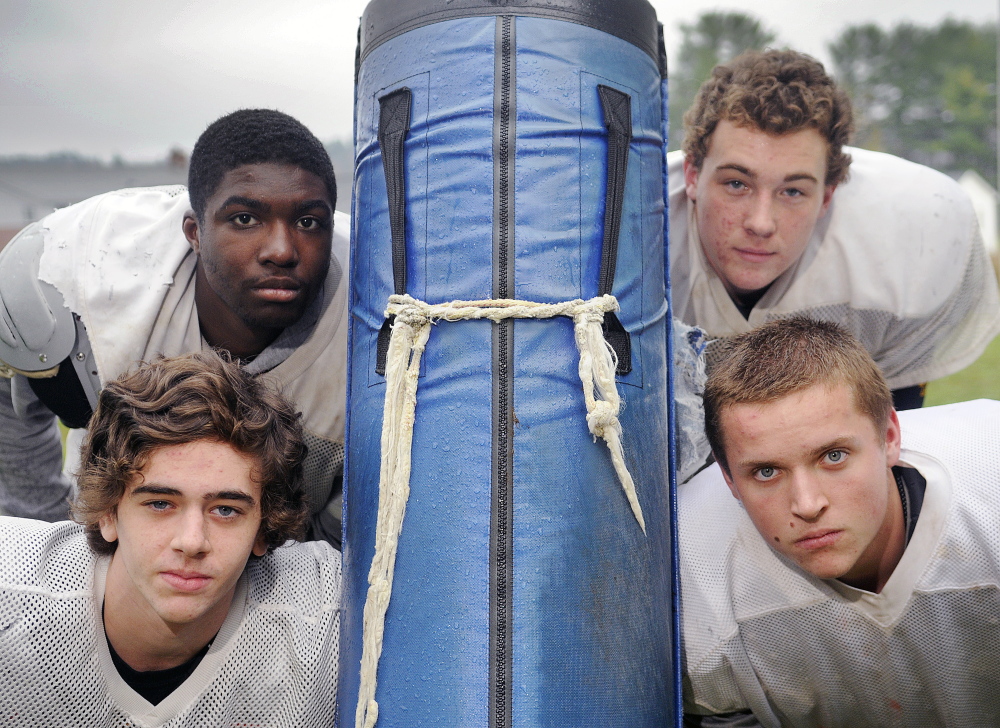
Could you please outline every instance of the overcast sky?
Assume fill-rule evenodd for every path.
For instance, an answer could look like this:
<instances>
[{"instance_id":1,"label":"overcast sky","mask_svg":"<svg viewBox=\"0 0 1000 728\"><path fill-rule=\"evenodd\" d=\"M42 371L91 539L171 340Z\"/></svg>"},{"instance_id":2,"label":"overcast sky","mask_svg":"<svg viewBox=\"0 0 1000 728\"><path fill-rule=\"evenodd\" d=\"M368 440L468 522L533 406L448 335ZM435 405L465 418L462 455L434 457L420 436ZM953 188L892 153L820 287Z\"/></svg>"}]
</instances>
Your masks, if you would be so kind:
<instances>
[{"instance_id":1,"label":"overcast sky","mask_svg":"<svg viewBox=\"0 0 1000 728\"><path fill-rule=\"evenodd\" d=\"M160 0L140 3L128 0L0 0L0 156L71 150L108 159L115 155L136 160L162 158L173 145L188 150L205 126L217 116L237 108L261 106L281 109L300 119L325 141L351 138L353 68L358 22L367 0ZM704 10L729 9L753 13L778 35L778 42L829 60L825 47L846 25L872 21L886 27L905 20L927 26L948 16L980 22L997 20L998 0L828 0L686 1L681 11L677 0L651 0L667 30L668 53L672 61L679 41L678 23L691 22Z\"/></svg>"}]
</instances>

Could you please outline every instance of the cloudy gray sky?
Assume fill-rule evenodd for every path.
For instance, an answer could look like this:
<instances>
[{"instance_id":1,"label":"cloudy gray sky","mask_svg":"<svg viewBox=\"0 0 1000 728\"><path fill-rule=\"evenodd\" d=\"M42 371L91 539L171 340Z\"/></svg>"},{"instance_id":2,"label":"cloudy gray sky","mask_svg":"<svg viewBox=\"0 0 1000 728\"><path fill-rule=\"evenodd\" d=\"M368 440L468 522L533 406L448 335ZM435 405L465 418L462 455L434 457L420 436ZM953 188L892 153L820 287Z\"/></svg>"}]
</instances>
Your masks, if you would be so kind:
<instances>
[{"instance_id":1,"label":"cloudy gray sky","mask_svg":"<svg viewBox=\"0 0 1000 728\"><path fill-rule=\"evenodd\" d=\"M353 67L358 21L367 0L161 0L141 3L125 0L0 0L0 156L71 150L104 158L151 159L163 157L171 146L189 149L203 128L217 116L242 106L277 107L301 119L323 140L351 138ZM932 25L947 16L980 22L997 20L998 0L812 0L756 0L687 0L679 10L677 0L651 0L667 30L670 57L679 42L678 23L691 22L704 10L729 9L753 13L778 34L780 42L829 60L824 45L849 24L874 22L887 27L903 20Z\"/></svg>"}]
</instances>

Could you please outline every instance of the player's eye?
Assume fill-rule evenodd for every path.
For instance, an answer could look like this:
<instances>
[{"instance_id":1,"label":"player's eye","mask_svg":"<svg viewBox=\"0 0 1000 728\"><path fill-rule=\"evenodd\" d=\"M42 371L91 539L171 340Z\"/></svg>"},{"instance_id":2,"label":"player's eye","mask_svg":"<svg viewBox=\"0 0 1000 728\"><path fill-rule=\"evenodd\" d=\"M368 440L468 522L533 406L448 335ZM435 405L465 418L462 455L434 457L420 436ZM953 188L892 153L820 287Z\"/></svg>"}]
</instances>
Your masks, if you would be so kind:
<instances>
[{"instance_id":1,"label":"player's eye","mask_svg":"<svg viewBox=\"0 0 1000 728\"><path fill-rule=\"evenodd\" d=\"M301 218L297 221L297 225L303 230L315 232L327 226L327 221L319 217L308 215Z\"/></svg>"},{"instance_id":2,"label":"player's eye","mask_svg":"<svg viewBox=\"0 0 1000 728\"><path fill-rule=\"evenodd\" d=\"M834 450L826 453L825 457L826 461L831 464L839 464L845 461L847 456L846 452L842 450Z\"/></svg>"},{"instance_id":3,"label":"player's eye","mask_svg":"<svg viewBox=\"0 0 1000 728\"><path fill-rule=\"evenodd\" d=\"M167 501L159 500L155 500L153 501L149 501L144 504L150 508L155 511L163 511L169 508L171 504Z\"/></svg>"},{"instance_id":4,"label":"player's eye","mask_svg":"<svg viewBox=\"0 0 1000 728\"><path fill-rule=\"evenodd\" d=\"M747 189L747 185L743 181L739 180L729 180L724 183L727 188L734 191L741 191Z\"/></svg>"},{"instance_id":5,"label":"player's eye","mask_svg":"<svg viewBox=\"0 0 1000 728\"><path fill-rule=\"evenodd\" d=\"M219 515L225 518L230 518L236 516L241 512L233 506L224 505L220 505L215 507L215 512Z\"/></svg>"},{"instance_id":6,"label":"player's eye","mask_svg":"<svg viewBox=\"0 0 1000 728\"><path fill-rule=\"evenodd\" d=\"M766 481L773 479L777 473L776 467L768 466L763 467L759 468L754 472L754 476L757 480Z\"/></svg>"},{"instance_id":7,"label":"player's eye","mask_svg":"<svg viewBox=\"0 0 1000 728\"><path fill-rule=\"evenodd\" d=\"M231 219L237 226L249 226L256 222L255 216L246 212L235 214Z\"/></svg>"}]
</instances>

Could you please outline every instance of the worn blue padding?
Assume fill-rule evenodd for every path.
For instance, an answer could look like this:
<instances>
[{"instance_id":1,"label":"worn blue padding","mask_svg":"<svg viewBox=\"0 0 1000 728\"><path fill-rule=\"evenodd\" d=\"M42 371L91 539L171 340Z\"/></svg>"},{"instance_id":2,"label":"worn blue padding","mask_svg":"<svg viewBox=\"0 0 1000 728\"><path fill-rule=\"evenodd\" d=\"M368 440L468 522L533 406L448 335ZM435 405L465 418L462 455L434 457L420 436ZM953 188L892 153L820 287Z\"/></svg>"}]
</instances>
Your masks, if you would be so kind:
<instances>
[{"instance_id":1,"label":"worn blue padding","mask_svg":"<svg viewBox=\"0 0 1000 728\"><path fill-rule=\"evenodd\" d=\"M668 445L662 102L660 71L647 53L613 35L563 20L519 16L516 20L516 153L514 167L514 295L521 299L549 303L597 295L605 203L607 137L596 86L610 86L631 95L632 128L614 293L621 305L620 320L631 335L632 372L618 380L626 464L633 475L648 531L643 535L627 503L604 443L589 434L571 320L515 320L513 327L512 639L509 726L669 726L675 721ZM376 522L384 378L375 373L377 337L394 284L385 175L377 138L380 96L404 86L412 90L410 131L405 144L407 294L431 303L492 297L494 276L494 89L496 17L478 15L420 26L373 48L360 65L356 89L356 164L353 208L348 440L344 522L345 603L341 639L340 725L353 726L358 691L363 611ZM378 675L379 728L427 726L501 726L489 712L491 689L491 526L493 454L493 323L465 320L434 325L422 363L412 447L411 489L400 541Z\"/></svg>"}]
</instances>

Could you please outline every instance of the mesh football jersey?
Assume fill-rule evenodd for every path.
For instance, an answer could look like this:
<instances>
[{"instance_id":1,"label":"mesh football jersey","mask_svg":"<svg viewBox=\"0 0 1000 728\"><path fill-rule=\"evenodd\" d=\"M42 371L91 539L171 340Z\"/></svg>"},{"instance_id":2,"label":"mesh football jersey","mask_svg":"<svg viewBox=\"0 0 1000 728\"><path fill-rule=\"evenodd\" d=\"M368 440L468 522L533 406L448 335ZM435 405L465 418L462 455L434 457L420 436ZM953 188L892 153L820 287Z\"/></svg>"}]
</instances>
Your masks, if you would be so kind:
<instances>
[{"instance_id":1,"label":"mesh football jersey","mask_svg":"<svg viewBox=\"0 0 1000 728\"><path fill-rule=\"evenodd\" d=\"M684 191L683 152L668 154L672 284L675 315L685 323L703 328L712 340L740 334L769 321L799 314L844 325L859 339L883 371L892 390L915 385L951 374L971 364L1000 330L1000 295L970 199L956 182L930 168L885 154L849 147L852 158L848 179L837 187L828 213L820 219L800 260L775 280L745 320L705 257L698 235L693 208ZM712 343L706 351L710 368L721 348Z\"/></svg>"},{"instance_id":2,"label":"mesh football jersey","mask_svg":"<svg viewBox=\"0 0 1000 728\"><path fill-rule=\"evenodd\" d=\"M0 645L0 725L24 727L80 727L217 728L221 726L328 727L334 724L337 696L339 622L341 571L339 554L323 541L284 546L259 559L251 558L238 587L229 615L193 675L155 707L126 685L111 662L100 614L109 559L96 557L89 549L81 526L67 522L51 524L17 518L0 518Z\"/></svg>"},{"instance_id":3,"label":"mesh football jersey","mask_svg":"<svg viewBox=\"0 0 1000 728\"><path fill-rule=\"evenodd\" d=\"M917 468L927 481L923 506L913 536L892 575L879 595L852 588L838 581L816 579L773 551L729 492L716 464L679 488L679 527L686 712L725 713L751 710L764 726L1000 726L1000 402L982 400L900 413L904 463Z\"/></svg>"}]
</instances>

